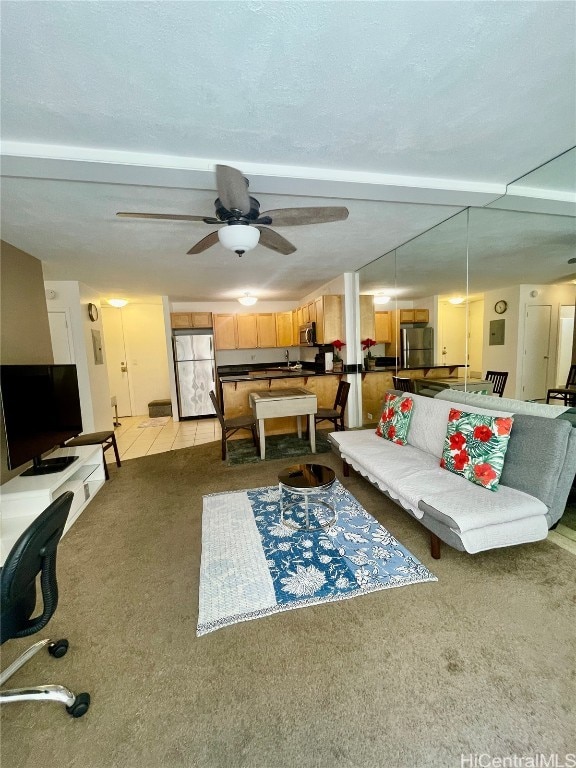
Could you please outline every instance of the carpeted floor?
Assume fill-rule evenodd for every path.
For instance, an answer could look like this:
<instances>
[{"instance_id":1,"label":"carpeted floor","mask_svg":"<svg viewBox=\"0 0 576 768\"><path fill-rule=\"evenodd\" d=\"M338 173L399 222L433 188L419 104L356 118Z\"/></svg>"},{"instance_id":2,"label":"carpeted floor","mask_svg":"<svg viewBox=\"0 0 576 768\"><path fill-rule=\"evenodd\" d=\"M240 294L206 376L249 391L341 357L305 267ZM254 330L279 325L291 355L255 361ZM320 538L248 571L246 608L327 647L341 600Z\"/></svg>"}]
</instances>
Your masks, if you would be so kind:
<instances>
[{"instance_id":1,"label":"carpeted floor","mask_svg":"<svg viewBox=\"0 0 576 768\"><path fill-rule=\"evenodd\" d=\"M64 539L59 550L60 606L48 629L53 637L67 636L72 647L60 661L40 653L10 681L11 686L56 682L92 692L92 706L85 718L74 721L57 704L14 704L2 711L2 765L12 768L174 768L182 766L198 768L461 768L461 754L503 756L574 752L576 625L576 557L548 541L471 556L444 547L441 561L431 561L425 529L357 475L345 479L333 454L322 455L361 504L437 575L439 581L275 615L196 638L202 494L273 484L285 460L229 467L220 460L220 442L123 462ZM3 645L3 667L31 642L23 639Z\"/></svg>"}]
</instances>

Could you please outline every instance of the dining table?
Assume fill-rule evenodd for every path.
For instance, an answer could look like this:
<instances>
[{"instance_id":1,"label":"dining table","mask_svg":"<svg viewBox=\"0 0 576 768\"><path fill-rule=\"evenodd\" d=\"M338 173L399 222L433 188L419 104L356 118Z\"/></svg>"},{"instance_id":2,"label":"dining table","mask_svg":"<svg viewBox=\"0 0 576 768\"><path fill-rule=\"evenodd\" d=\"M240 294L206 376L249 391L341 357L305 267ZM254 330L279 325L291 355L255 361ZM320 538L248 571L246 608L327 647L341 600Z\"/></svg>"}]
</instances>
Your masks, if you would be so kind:
<instances>
[{"instance_id":1,"label":"dining table","mask_svg":"<svg viewBox=\"0 0 576 768\"><path fill-rule=\"evenodd\" d=\"M315 426L314 416L317 411L317 398L315 393L303 388L294 387L263 390L249 393L249 400L254 416L257 421L258 427L261 460L265 459L265 419L296 416L298 437L302 439L302 429L301 416L308 416L308 429L310 440L311 452L316 453Z\"/></svg>"}]
</instances>

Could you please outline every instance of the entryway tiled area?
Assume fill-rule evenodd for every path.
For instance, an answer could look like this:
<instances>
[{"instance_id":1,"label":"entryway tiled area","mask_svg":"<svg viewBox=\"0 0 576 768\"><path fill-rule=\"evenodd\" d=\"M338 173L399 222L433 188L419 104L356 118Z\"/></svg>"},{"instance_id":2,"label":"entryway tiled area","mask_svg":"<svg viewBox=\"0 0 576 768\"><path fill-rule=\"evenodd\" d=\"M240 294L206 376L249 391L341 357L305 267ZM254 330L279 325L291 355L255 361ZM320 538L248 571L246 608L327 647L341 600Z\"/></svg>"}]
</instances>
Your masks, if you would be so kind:
<instances>
[{"instance_id":1,"label":"entryway tiled area","mask_svg":"<svg viewBox=\"0 0 576 768\"><path fill-rule=\"evenodd\" d=\"M120 426L115 428L116 439L121 459L129 459L221 440L221 428L217 419L203 419L174 422L171 417L164 426L140 426L151 421L148 416L120 417ZM108 463L115 463L113 451L107 451L105 455Z\"/></svg>"}]
</instances>

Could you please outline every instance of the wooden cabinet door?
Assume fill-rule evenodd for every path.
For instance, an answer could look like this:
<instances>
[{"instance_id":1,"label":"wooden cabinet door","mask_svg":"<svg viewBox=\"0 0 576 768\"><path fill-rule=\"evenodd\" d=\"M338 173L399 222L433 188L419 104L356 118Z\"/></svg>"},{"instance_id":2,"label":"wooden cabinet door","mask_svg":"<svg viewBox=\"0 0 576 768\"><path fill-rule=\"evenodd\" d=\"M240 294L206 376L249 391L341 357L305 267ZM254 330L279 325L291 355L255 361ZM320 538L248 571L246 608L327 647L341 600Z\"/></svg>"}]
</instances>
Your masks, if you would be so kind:
<instances>
[{"instance_id":1,"label":"wooden cabinet door","mask_svg":"<svg viewBox=\"0 0 576 768\"><path fill-rule=\"evenodd\" d=\"M414 309L414 322L419 323L429 323L429 309Z\"/></svg>"},{"instance_id":2,"label":"wooden cabinet door","mask_svg":"<svg viewBox=\"0 0 576 768\"><path fill-rule=\"evenodd\" d=\"M257 348L258 344L257 323L257 316L254 314L237 314L238 344L238 348L242 349L253 348Z\"/></svg>"},{"instance_id":3,"label":"wooden cabinet door","mask_svg":"<svg viewBox=\"0 0 576 768\"><path fill-rule=\"evenodd\" d=\"M316 305L314 301L308 304L308 310L309 322L317 322L317 318Z\"/></svg>"},{"instance_id":4,"label":"wooden cabinet door","mask_svg":"<svg viewBox=\"0 0 576 768\"><path fill-rule=\"evenodd\" d=\"M190 312L191 326L189 327L196 328L212 328L213 324L211 312Z\"/></svg>"},{"instance_id":5,"label":"wooden cabinet door","mask_svg":"<svg viewBox=\"0 0 576 768\"><path fill-rule=\"evenodd\" d=\"M342 303L342 297L339 295L329 295L323 297L323 343L328 344L337 339L343 340L343 326Z\"/></svg>"},{"instance_id":6,"label":"wooden cabinet door","mask_svg":"<svg viewBox=\"0 0 576 768\"><path fill-rule=\"evenodd\" d=\"M415 322L414 317L414 309L400 309L400 323L411 323Z\"/></svg>"},{"instance_id":7,"label":"wooden cabinet door","mask_svg":"<svg viewBox=\"0 0 576 768\"><path fill-rule=\"evenodd\" d=\"M293 313L289 310L288 312L276 313L275 318L277 345L279 347L293 346Z\"/></svg>"},{"instance_id":8,"label":"wooden cabinet door","mask_svg":"<svg viewBox=\"0 0 576 768\"><path fill-rule=\"evenodd\" d=\"M176 313L171 313L171 327L175 329L180 328L189 328L193 327L191 323L190 313L184 312L180 312Z\"/></svg>"},{"instance_id":9,"label":"wooden cabinet door","mask_svg":"<svg viewBox=\"0 0 576 768\"><path fill-rule=\"evenodd\" d=\"M276 347L278 346L276 334L276 321L274 313L260 313L256 315L257 329L257 347L262 348Z\"/></svg>"},{"instance_id":10,"label":"wooden cabinet door","mask_svg":"<svg viewBox=\"0 0 576 768\"><path fill-rule=\"evenodd\" d=\"M360 311L360 338L363 339L369 338L377 340L375 324L375 318L373 296L371 295L359 295Z\"/></svg>"},{"instance_id":11,"label":"wooden cabinet door","mask_svg":"<svg viewBox=\"0 0 576 768\"><path fill-rule=\"evenodd\" d=\"M238 347L237 324L235 314L213 314L213 323L215 342L215 350L235 349Z\"/></svg>"},{"instance_id":12,"label":"wooden cabinet door","mask_svg":"<svg viewBox=\"0 0 576 768\"><path fill-rule=\"evenodd\" d=\"M321 344L328 343L334 339L327 340L324 333L324 304L323 297L318 297L315 301L316 325L316 335L317 343Z\"/></svg>"},{"instance_id":13,"label":"wooden cabinet door","mask_svg":"<svg viewBox=\"0 0 576 768\"><path fill-rule=\"evenodd\" d=\"M292 309L292 335L293 345L299 346L299 317L297 309Z\"/></svg>"},{"instance_id":14,"label":"wooden cabinet door","mask_svg":"<svg viewBox=\"0 0 576 768\"><path fill-rule=\"evenodd\" d=\"M392 340L392 328L391 311L375 311L375 334L373 338L375 339L377 343L390 343Z\"/></svg>"}]
</instances>

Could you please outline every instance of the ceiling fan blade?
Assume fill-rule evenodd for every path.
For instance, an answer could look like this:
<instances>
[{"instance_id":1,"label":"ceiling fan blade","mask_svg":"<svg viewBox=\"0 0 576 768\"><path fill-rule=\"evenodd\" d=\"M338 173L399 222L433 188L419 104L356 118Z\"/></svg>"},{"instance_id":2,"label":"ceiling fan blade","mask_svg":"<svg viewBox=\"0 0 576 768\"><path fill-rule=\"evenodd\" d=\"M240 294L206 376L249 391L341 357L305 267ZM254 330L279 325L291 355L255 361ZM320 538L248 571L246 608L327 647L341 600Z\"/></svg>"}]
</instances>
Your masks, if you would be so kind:
<instances>
[{"instance_id":1,"label":"ceiling fan blade","mask_svg":"<svg viewBox=\"0 0 576 768\"><path fill-rule=\"evenodd\" d=\"M237 210L246 215L250 212L251 206L247 181L239 170L225 165L216 165L217 188L220 201L228 211Z\"/></svg>"},{"instance_id":2,"label":"ceiling fan blade","mask_svg":"<svg viewBox=\"0 0 576 768\"><path fill-rule=\"evenodd\" d=\"M211 233L202 239L193 246L187 253L188 255L192 255L200 253L206 250L217 243L219 240L217 231Z\"/></svg>"},{"instance_id":3,"label":"ceiling fan blade","mask_svg":"<svg viewBox=\"0 0 576 768\"><path fill-rule=\"evenodd\" d=\"M207 223L221 223L219 220L212 217L208 217L193 215L178 215L154 213L126 212L117 212L116 216L120 217L143 218L163 220L186 221L201 221Z\"/></svg>"},{"instance_id":4,"label":"ceiling fan blade","mask_svg":"<svg viewBox=\"0 0 576 768\"><path fill-rule=\"evenodd\" d=\"M306 207L302 208L291 208L272 210L261 213L260 218L264 218L271 219L271 226L293 226L311 224L325 223L344 220L348 218L349 212L346 207Z\"/></svg>"},{"instance_id":5,"label":"ceiling fan blade","mask_svg":"<svg viewBox=\"0 0 576 768\"><path fill-rule=\"evenodd\" d=\"M256 227L261 233L259 243L264 246L279 253L286 255L293 253L298 249L283 237L267 227L261 226Z\"/></svg>"}]
</instances>

